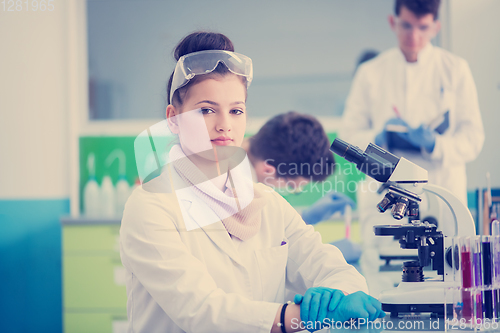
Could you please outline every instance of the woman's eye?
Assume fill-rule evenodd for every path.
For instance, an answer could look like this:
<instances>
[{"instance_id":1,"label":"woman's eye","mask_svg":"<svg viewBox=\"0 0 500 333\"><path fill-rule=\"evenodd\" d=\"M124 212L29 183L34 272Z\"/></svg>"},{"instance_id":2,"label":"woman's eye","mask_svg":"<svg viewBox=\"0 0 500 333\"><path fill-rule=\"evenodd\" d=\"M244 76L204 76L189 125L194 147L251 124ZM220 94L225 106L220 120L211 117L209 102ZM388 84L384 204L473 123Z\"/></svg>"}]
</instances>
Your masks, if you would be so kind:
<instances>
[{"instance_id":1,"label":"woman's eye","mask_svg":"<svg viewBox=\"0 0 500 333\"><path fill-rule=\"evenodd\" d=\"M205 115L206 114L214 113L215 111L213 109L207 108L202 108L201 111L201 113Z\"/></svg>"},{"instance_id":2,"label":"woman's eye","mask_svg":"<svg viewBox=\"0 0 500 333\"><path fill-rule=\"evenodd\" d=\"M242 111L244 110L237 109L233 109L232 111L231 109L231 113L235 114L237 115L245 113Z\"/></svg>"}]
</instances>

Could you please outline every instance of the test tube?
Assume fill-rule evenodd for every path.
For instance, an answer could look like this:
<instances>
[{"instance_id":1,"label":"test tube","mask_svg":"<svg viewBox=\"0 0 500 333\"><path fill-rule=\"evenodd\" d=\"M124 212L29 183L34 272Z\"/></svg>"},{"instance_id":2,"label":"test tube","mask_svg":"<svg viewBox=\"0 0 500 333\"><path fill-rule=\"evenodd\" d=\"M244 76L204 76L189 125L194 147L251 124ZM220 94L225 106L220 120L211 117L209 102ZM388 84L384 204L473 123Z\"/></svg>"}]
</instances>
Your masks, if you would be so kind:
<instances>
[{"instance_id":1,"label":"test tube","mask_svg":"<svg viewBox=\"0 0 500 333\"><path fill-rule=\"evenodd\" d=\"M346 205L344 209L344 214L345 232L345 237L346 239L350 239L351 229L352 213L352 209L350 205Z\"/></svg>"},{"instance_id":2,"label":"test tube","mask_svg":"<svg viewBox=\"0 0 500 333\"><path fill-rule=\"evenodd\" d=\"M492 253L493 261L493 279L492 283L493 287L494 300L495 310L494 308L495 318L500 318L500 235L496 235L491 237L492 249L493 255Z\"/></svg>"},{"instance_id":3,"label":"test tube","mask_svg":"<svg viewBox=\"0 0 500 333\"><path fill-rule=\"evenodd\" d=\"M445 290L445 323L446 332L449 328L458 327L463 317L462 283L462 275L460 258L461 254L460 247L460 237L452 237L452 260L453 280L453 284ZM452 311L449 309L450 303L452 306Z\"/></svg>"},{"instance_id":4,"label":"test tube","mask_svg":"<svg viewBox=\"0 0 500 333\"><path fill-rule=\"evenodd\" d=\"M462 287L462 281L461 262L460 258L461 254L460 247L460 241L462 237L457 236L452 238L452 256L453 278L453 287L457 287L458 288Z\"/></svg>"},{"instance_id":5,"label":"test tube","mask_svg":"<svg viewBox=\"0 0 500 333\"><path fill-rule=\"evenodd\" d=\"M472 251L472 260L473 282L472 280L473 288L473 300L475 306L474 311L474 317L476 324L480 324L483 318L482 297L483 288L482 259L482 240L481 236L474 236L471 241Z\"/></svg>"},{"instance_id":6,"label":"test tube","mask_svg":"<svg viewBox=\"0 0 500 333\"><path fill-rule=\"evenodd\" d=\"M460 237L460 264L462 283L462 287L461 291L462 297L462 317L469 321L472 317L473 312L472 293L472 262L471 243L470 245L471 240L470 237Z\"/></svg>"},{"instance_id":7,"label":"test tube","mask_svg":"<svg viewBox=\"0 0 500 333\"><path fill-rule=\"evenodd\" d=\"M494 236L500 236L500 221L499 221L496 219L491 222L491 235Z\"/></svg>"},{"instance_id":8,"label":"test tube","mask_svg":"<svg viewBox=\"0 0 500 333\"><path fill-rule=\"evenodd\" d=\"M492 286L493 270L492 244L491 240L491 236L482 236L482 256L483 294L483 306L484 318L493 319L494 317L494 303Z\"/></svg>"}]
</instances>

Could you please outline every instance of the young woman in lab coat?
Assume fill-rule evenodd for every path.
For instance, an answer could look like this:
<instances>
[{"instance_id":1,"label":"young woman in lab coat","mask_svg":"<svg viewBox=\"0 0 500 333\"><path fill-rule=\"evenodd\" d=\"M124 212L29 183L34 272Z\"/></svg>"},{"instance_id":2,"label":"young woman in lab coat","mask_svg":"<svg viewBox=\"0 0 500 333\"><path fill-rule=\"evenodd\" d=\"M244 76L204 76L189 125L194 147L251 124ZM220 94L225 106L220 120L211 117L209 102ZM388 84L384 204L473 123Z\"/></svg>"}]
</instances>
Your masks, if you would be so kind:
<instances>
[{"instance_id":1,"label":"young woman in lab coat","mask_svg":"<svg viewBox=\"0 0 500 333\"><path fill-rule=\"evenodd\" d=\"M365 294L367 290L365 279L351 266L346 263L341 253L336 247L322 243L321 238L281 196L263 184L254 184L247 175L249 170L246 154L240 154L247 118L246 102L247 88L252 78L251 59L236 53L230 40L222 34L199 32L185 37L175 49L176 68L168 83L169 104L166 113L169 129L179 137L179 142L170 152L170 162L158 177L136 189L126 204L120 231L120 254L126 271L127 305L130 332L293 332L306 328L312 331L320 328L314 321L340 321L361 317L373 320L384 315L377 300ZM296 304L285 304L285 287L298 293L295 298Z\"/></svg>"}]
</instances>

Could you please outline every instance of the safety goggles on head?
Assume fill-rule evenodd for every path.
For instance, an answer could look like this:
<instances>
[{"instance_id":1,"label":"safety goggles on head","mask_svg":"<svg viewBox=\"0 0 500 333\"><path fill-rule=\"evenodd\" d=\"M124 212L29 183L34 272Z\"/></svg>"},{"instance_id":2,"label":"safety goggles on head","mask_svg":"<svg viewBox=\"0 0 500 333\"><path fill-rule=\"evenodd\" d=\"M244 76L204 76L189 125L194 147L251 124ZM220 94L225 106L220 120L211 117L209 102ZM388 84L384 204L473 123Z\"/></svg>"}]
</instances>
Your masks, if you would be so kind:
<instances>
[{"instance_id":1,"label":"safety goggles on head","mask_svg":"<svg viewBox=\"0 0 500 333\"><path fill-rule=\"evenodd\" d=\"M249 57L233 52L221 50L207 50L190 53L179 58L175 68L172 83L170 94L170 103L176 90L184 86L195 76L209 73L215 70L219 63L223 63L229 71L237 75L246 77L247 87L248 88L252 80L253 74L252 61Z\"/></svg>"}]
</instances>

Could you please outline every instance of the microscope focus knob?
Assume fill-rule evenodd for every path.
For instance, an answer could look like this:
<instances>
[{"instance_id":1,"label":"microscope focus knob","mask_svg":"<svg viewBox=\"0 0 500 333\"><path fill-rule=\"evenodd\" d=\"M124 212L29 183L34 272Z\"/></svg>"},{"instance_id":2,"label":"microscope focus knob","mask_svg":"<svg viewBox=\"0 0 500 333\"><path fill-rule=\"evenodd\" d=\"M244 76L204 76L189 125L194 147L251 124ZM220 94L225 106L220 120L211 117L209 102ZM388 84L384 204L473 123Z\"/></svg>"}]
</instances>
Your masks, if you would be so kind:
<instances>
[{"instance_id":1,"label":"microscope focus knob","mask_svg":"<svg viewBox=\"0 0 500 333\"><path fill-rule=\"evenodd\" d=\"M427 216L422 219L423 222L428 222L429 224L433 224L437 227L439 227L438 220L433 216Z\"/></svg>"}]
</instances>

